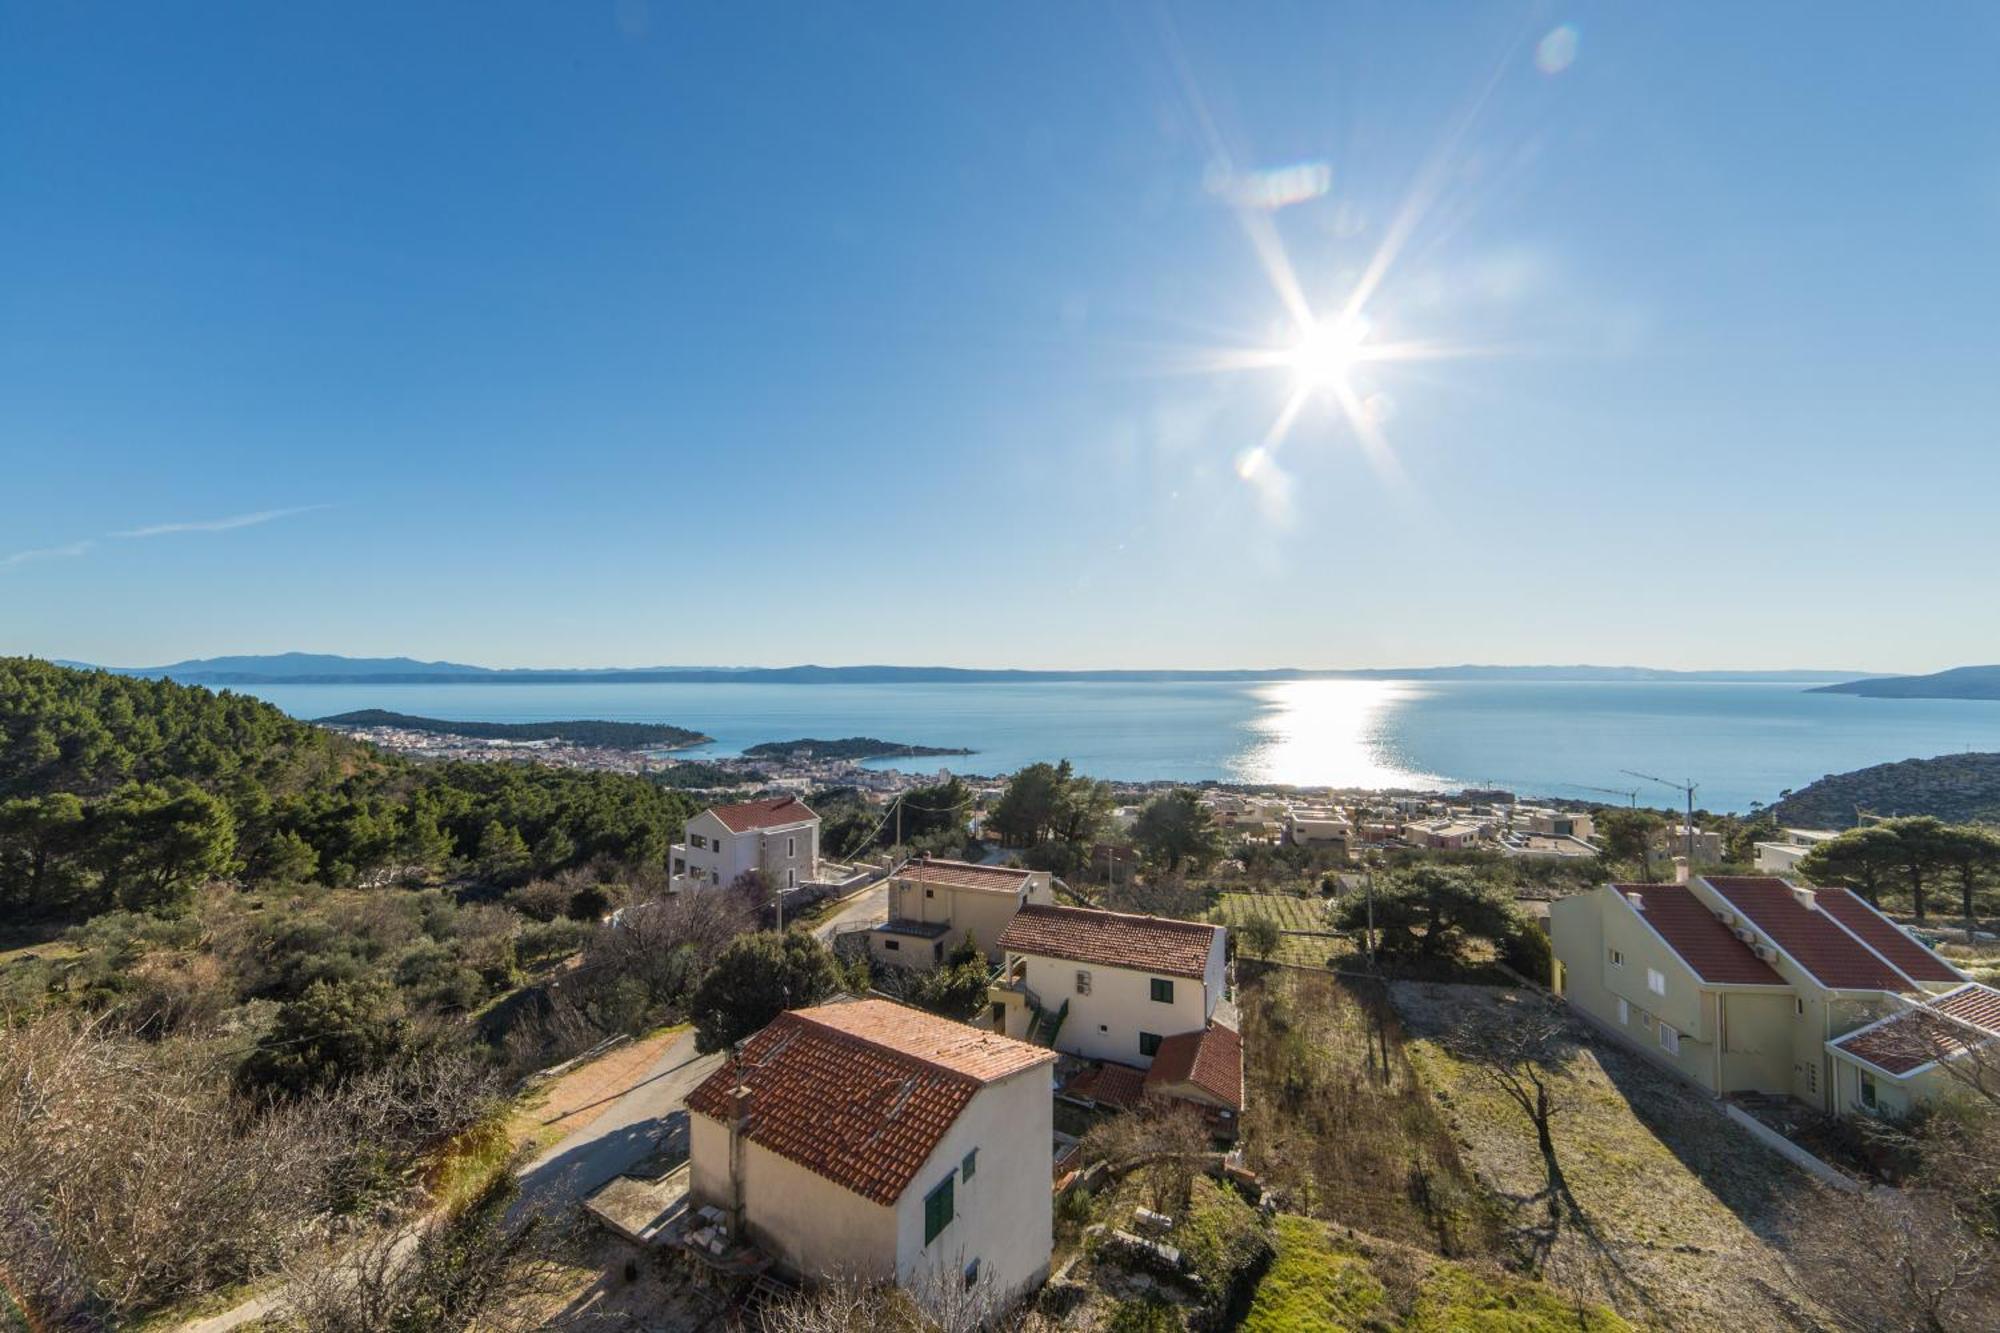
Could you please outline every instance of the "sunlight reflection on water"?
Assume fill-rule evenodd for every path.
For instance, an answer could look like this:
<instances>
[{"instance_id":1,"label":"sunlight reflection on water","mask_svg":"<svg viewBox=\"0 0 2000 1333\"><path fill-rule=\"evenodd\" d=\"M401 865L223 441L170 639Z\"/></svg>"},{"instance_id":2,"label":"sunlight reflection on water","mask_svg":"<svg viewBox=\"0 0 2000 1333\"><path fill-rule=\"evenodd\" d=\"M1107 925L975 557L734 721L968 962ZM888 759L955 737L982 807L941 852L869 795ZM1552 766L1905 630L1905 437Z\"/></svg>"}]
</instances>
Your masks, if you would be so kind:
<instances>
[{"instance_id":1,"label":"sunlight reflection on water","mask_svg":"<svg viewBox=\"0 0 2000 1333\"><path fill-rule=\"evenodd\" d=\"M1392 716L1426 693L1423 687L1406 682L1351 680L1313 680L1275 683L1254 690L1261 709L1250 725L1256 740L1229 763L1238 780L1303 785L1434 788L1446 785L1443 779L1405 766L1393 745Z\"/></svg>"}]
</instances>

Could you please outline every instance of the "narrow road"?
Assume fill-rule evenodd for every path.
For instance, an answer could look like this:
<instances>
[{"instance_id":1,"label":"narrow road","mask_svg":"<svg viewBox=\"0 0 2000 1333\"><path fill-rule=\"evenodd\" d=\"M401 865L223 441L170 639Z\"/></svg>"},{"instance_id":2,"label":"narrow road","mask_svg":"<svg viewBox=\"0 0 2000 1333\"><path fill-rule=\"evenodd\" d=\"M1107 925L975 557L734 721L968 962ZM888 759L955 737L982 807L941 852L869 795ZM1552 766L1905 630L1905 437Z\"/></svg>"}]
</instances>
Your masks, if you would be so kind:
<instances>
[{"instance_id":1,"label":"narrow road","mask_svg":"<svg viewBox=\"0 0 2000 1333\"><path fill-rule=\"evenodd\" d=\"M520 1169L521 1194L510 1211L510 1219L537 1208L554 1212L575 1205L605 1183L629 1169L651 1153L684 1105L686 1096L721 1063L721 1054L701 1055L695 1051L692 1030L675 1039L633 1083L618 1093L606 1111ZM181 1325L180 1333L227 1333L277 1313L285 1294L281 1287L254 1297L224 1312Z\"/></svg>"},{"instance_id":2,"label":"narrow road","mask_svg":"<svg viewBox=\"0 0 2000 1333\"><path fill-rule=\"evenodd\" d=\"M812 934L823 943L830 944L835 935L849 930L875 926L887 919L888 883L885 879L862 891L829 918L813 928Z\"/></svg>"}]
</instances>

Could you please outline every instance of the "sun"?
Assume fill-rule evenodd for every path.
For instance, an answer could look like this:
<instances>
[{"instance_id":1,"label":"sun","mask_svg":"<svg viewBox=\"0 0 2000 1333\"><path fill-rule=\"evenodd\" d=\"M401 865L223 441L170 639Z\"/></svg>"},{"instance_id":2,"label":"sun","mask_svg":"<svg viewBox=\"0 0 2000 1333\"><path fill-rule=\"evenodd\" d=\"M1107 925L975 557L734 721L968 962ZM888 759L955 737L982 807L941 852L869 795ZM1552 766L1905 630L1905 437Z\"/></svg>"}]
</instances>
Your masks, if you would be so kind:
<instances>
[{"instance_id":1,"label":"sun","mask_svg":"<svg viewBox=\"0 0 2000 1333\"><path fill-rule=\"evenodd\" d=\"M1314 321L1305 328L1297 342L1287 351L1284 358L1301 389L1337 390L1346 387L1356 366L1368 358L1364 346L1369 330L1367 321L1357 316L1345 316L1332 320Z\"/></svg>"}]
</instances>

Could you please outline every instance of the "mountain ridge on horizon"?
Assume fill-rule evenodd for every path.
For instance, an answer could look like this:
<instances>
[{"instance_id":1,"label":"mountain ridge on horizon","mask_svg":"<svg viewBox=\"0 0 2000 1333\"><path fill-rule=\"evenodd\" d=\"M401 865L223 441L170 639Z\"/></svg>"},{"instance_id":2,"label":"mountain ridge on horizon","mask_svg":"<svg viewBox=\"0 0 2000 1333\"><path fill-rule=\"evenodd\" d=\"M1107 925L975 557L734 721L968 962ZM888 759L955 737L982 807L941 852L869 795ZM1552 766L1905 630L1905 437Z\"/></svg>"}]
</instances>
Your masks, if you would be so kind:
<instances>
[{"instance_id":1,"label":"mountain ridge on horizon","mask_svg":"<svg viewBox=\"0 0 2000 1333\"><path fill-rule=\"evenodd\" d=\"M1319 679L1516 680L1571 681L1846 682L1882 678L1889 674L1809 668L1761 670L1688 670L1629 666L1465 664L1400 668L1064 669L802 664L784 667L661 666L632 668L498 668L403 657L354 658L336 654L289 652L189 659L160 666L116 667L55 658L59 665L207 685L483 683L958 683L1060 681L1138 682L1151 681L1274 681Z\"/></svg>"}]
</instances>

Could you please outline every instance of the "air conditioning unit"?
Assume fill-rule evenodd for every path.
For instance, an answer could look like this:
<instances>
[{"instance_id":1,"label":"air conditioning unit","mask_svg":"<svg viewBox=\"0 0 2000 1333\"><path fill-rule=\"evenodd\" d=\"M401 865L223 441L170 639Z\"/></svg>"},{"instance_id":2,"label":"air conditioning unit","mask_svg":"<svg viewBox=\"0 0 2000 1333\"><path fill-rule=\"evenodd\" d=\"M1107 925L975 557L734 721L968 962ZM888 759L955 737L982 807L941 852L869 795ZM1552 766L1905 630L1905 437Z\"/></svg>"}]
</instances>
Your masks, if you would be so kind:
<instances>
[{"instance_id":1,"label":"air conditioning unit","mask_svg":"<svg viewBox=\"0 0 2000 1333\"><path fill-rule=\"evenodd\" d=\"M1734 936L1740 941L1746 944L1755 944L1755 932L1747 928L1738 928L1733 931Z\"/></svg>"},{"instance_id":2,"label":"air conditioning unit","mask_svg":"<svg viewBox=\"0 0 2000 1333\"><path fill-rule=\"evenodd\" d=\"M1776 958L1776 951L1768 946L1759 944L1754 946L1753 951L1759 959L1769 962Z\"/></svg>"}]
</instances>

